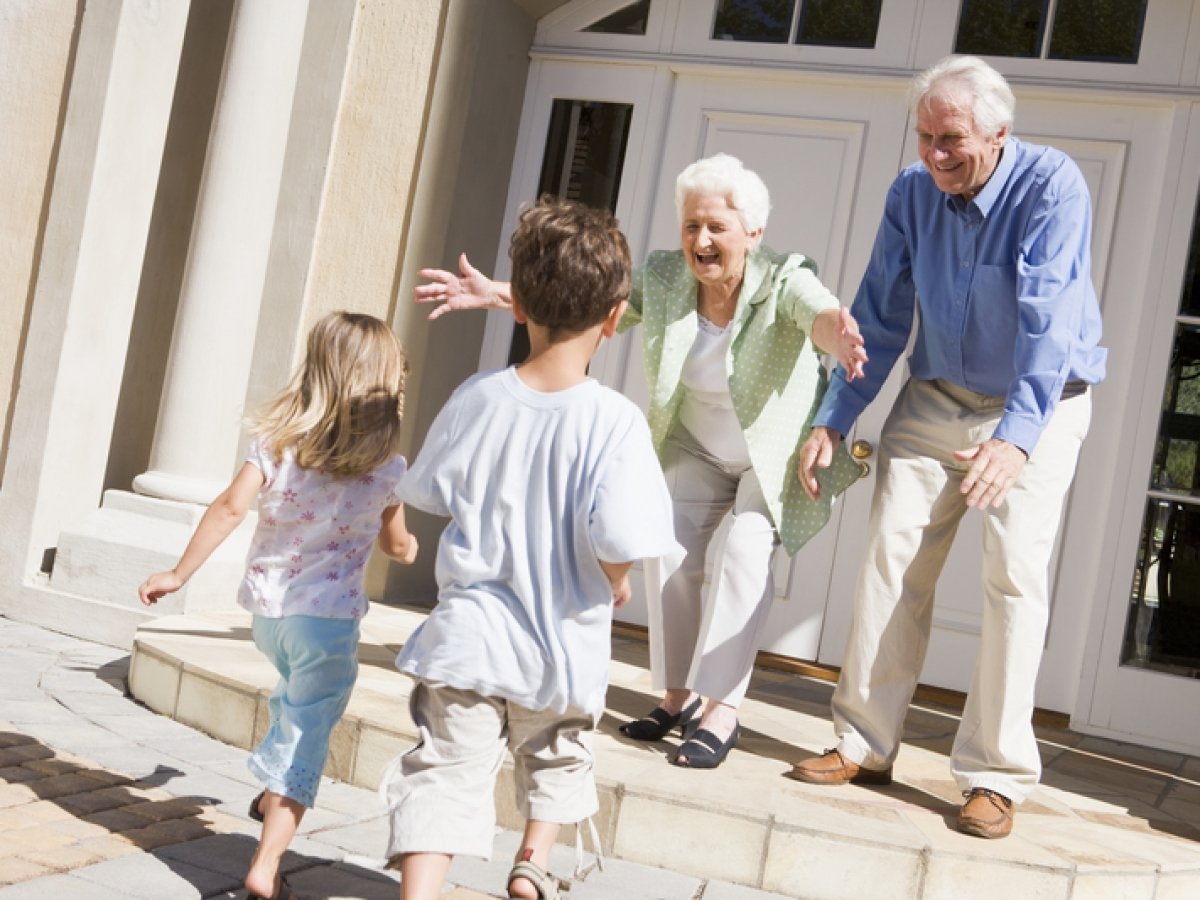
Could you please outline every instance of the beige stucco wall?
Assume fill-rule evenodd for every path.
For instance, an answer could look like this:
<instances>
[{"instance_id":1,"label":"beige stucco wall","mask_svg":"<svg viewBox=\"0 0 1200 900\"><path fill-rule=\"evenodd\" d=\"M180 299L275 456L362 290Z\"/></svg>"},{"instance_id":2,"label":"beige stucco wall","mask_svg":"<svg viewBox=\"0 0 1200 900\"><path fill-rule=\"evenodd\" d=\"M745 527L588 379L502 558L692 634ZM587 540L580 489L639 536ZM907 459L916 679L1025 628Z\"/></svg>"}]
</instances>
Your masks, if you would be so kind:
<instances>
[{"instance_id":1,"label":"beige stucco wall","mask_svg":"<svg viewBox=\"0 0 1200 900\"><path fill-rule=\"evenodd\" d=\"M76 14L76 0L6 0L0 7L0 129L0 195L6 199L0 205L0 427L0 473L7 457L14 395L17 386L45 219L49 182L59 129L61 101L68 74Z\"/></svg>"}]
</instances>

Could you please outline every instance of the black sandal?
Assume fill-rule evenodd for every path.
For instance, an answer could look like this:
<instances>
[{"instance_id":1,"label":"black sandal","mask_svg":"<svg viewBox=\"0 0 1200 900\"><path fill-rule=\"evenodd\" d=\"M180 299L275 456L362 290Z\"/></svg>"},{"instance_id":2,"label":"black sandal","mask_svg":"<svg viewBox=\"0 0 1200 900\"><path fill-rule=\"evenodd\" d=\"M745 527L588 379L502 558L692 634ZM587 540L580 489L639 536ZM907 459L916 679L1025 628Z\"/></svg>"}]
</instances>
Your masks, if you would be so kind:
<instances>
[{"instance_id":1,"label":"black sandal","mask_svg":"<svg viewBox=\"0 0 1200 900\"><path fill-rule=\"evenodd\" d=\"M698 769L714 769L723 762L731 749L737 744L740 732L740 724L736 724L729 736L723 743L711 732L706 729L700 729L680 747L674 761L676 766Z\"/></svg>"},{"instance_id":2,"label":"black sandal","mask_svg":"<svg viewBox=\"0 0 1200 900\"><path fill-rule=\"evenodd\" d=\"M264 822L264 816L259 805L266 795L266 790L262 791L251 800L248 810L248 814L250 818L260 823Z\"/></svg>"},{"instance_id":3,"label":"black sandal","mask_svg":"<svg viewBox=\"0 0 1200 900\"><path fill-rule=\"evenodd\" d=\"M667 736L674 728L679 727L681 734L687 737L687 728L698 716L702 701L698 695L692 702L683 708L681 712L673 715L668 713L660 706L656 707L648 714L640 719L623 724L619 728L619 732L637 741L658 741Z\"/></svg>"}]
</instances>

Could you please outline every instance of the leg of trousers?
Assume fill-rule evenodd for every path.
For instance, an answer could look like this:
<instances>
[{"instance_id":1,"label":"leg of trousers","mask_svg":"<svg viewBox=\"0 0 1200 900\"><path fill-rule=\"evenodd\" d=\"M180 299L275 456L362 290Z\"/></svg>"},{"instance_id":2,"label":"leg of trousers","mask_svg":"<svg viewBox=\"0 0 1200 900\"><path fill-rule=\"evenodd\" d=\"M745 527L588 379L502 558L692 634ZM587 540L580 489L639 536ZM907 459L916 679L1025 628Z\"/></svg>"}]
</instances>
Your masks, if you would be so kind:
<instances>
[{"instance_id":1,"label":"leg of trousers","mask_svg":"<svg viewBox=\"0 0 1200 900\"><path fill-rule=\"evenodd\" d=\"M667 441L663 466L673 498L676 538L685 549L683 556L645 562L646 593L649 612L652 675L655 688L687 688L735 706L739 704L747 688L762 628L769 614L773 590L771 558L778 541L757 477L748 467L732 470L706 454L686 432L675 432ZM704 591L705 558L726 512L732 512L732 522L712 547L712 576L708 592Z\"/></svg>"},{"instance_id":2,"label":"leg of trousers","mask_svg":"<svg viewBox=\"0 0 1200 900\"><path fill-rule=\"evenodd\" d=\"M849 759L874 769L889 766L898 751L905 715L924 660L932 619L934 588L966 506L959 488L968 466L955 460L951 453L989 439L1003 411L1003 398L981 395L944 383L909 380L884 426L866 556L856 591L855 614L841 676L832 704L839 749ZM1085 394L1062 402L1002 507L984 511L984 605L980 652L952 763L958 781L992 787L1019 802L1037 780L1041 767L1032 733L1033 689L1042 649L1048 606L1046 574L1062 505L1089 416L1091 398Z\"/></svg>"}]
</instances>

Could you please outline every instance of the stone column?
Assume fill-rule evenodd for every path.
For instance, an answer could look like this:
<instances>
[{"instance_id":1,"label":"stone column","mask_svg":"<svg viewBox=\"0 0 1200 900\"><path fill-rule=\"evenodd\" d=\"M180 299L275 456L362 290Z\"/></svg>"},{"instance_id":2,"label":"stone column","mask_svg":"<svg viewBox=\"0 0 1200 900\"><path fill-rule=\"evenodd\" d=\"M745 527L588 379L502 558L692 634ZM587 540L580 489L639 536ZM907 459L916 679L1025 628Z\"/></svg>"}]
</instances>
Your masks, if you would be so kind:
<instances>
[{"instance_id":1,"label":"stone column","mask_svg":"<svg viewBox=\"0 0 1200 900\"><path fill-rule=\"evenodd\" d=\"M36 218L27 225L41 236L36 278L21 366L0 504L0 579L5 587L0 609L8 617L66 630L82 617L38 593L45 585L44 569L63 526L94 510L102 485L130 330L190 4L101 0L71 6L78 39L67 88L60 81L35 111L61 121L57 149L44 190L48 199L44 225ZM53 6L9 4L0 16L0 26L10 37L22 14L60 16ZM8 84L22 90L20 78L38 70L18 56L4 61L14 69ZM19 138L32 123L11 123L9 138ZM16 296L25 292L26 284L5 284ZM60 52L54 48L30 48L31 53ZM39 35L48 35L55 26L49 21Z\"/></svg>"},{"instance_id":2,"label":"stone column","mask_svg":"<svg viewBox=\"0 0 1200 900\"><path fill-rule=\"evenodd\" d=\"M60 534L51 581L52 588L142 613L134 591L148 573L173 566L208 504L225 487L236 468L241 418L273 233L309 6L295 0L242 0L236 6L170 350L149 470L133 480L135 492L106 491L101 507L78 526ZM252 522L228 539L184 589L162 600L153 611L163 614L209 608L232 609Z\"/></svg>"},{"instance_id":3,"label":"stone column","mask_svg":"<svg viewBox=\"0 0 1200 900\"><path fill-rule=\"evenodd\" d=\"M153 446L150 470L134 479L134 489L143 495L200 504L208 504L227 483L235 468L240 425L271 244L308 7L290 0L255 0L237 5L227 65L212 135Z\"/></svg>"}]
</instances>

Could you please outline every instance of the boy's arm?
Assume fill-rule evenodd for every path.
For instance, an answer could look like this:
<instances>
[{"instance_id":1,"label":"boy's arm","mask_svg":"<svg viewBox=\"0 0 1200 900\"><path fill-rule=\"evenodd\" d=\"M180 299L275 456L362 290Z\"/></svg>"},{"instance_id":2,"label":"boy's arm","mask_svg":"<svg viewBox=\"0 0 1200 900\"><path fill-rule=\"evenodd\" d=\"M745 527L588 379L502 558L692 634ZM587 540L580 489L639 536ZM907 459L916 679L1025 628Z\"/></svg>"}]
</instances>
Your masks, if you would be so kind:
<instances>
[{"instance_id":1,"label":"boy's arm","mask_svg":"<svg viewBox=\"0 0 1200 900\"><path fill-rule=\"evenodd\" d=\"M244 519L264 481L262 470L246 461L233 481L208 507L179 561L173 569L150 576L138 589L139 598L144 605L152 605L165 595L181 588L212 553Z\"/></svg>"},{"instance_id":2,"label":"boy's arm","mask_svg":"<svg viewBox=\"0 0 1200 900\"><path fill-rule=\"evenodd\" d=\"M613 563L599 560L600 565L612 585L614 606L619 608L625 605L631 598L631 587L628 574L633 562Z\"/></svg>"},{"instance_id":3,"label":"boy's arm","mask_svg":"<svg viewBox=\"0 0 1200 900\"><path fill-rule=\"evenodd\" d=\"M388 556L403 564L411 564L416 558L419 549L417 539L406 527L403 504L385 508L381 518L381 528L377 540L378 548Z\"/></svg>"}]
</instances>

